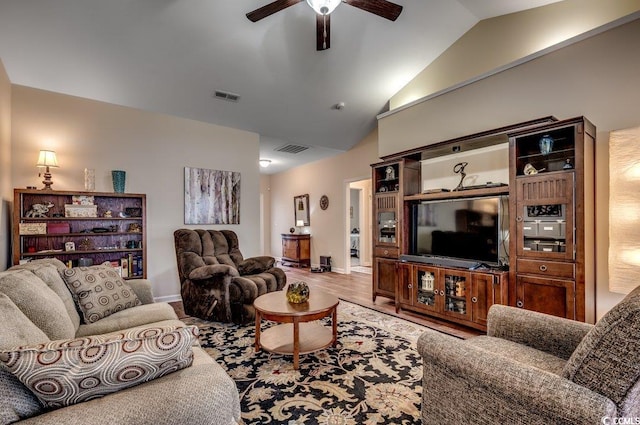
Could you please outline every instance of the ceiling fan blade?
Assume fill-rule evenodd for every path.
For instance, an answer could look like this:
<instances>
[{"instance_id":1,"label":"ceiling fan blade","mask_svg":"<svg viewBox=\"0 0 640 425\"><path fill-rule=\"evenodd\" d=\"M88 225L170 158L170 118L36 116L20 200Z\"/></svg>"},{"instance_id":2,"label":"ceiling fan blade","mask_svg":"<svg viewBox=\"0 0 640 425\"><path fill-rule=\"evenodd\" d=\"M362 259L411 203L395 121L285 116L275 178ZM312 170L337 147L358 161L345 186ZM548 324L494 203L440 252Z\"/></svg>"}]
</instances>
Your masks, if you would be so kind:
<instances>
[{"instance_id":1,"label":"ceiling fan blade","mask_svg":"<svg viewBox=\"0 0 640 425\"><path fill-rule=\"evenodd\" d=\"M255 22L296 4L301 2L305 0L277 0L253 11L246 14L247 17L250 21Z\"/></svg>"},{"instance_id":2,"label":"ceiling fan blade","mask_svg":"<svg viewBox=\"0 0 640 425\"><path fill-rule=\"evenodd\" d=\"M330 15L326 15L316 14L317 45L317 51L325 50L330 48Z\"/></svg>"},{"instance_id":3,"label":"ceiling fan blade","mask_svg":"<svg viewBox=\"0 0 640 425\"><path fill-rule=\"evenodd\" d=\"M374 14L392 21L395 21L403 10L402 6L386 0L342 0L346 3L352 6Z\"/></svg>"}]
</instances>

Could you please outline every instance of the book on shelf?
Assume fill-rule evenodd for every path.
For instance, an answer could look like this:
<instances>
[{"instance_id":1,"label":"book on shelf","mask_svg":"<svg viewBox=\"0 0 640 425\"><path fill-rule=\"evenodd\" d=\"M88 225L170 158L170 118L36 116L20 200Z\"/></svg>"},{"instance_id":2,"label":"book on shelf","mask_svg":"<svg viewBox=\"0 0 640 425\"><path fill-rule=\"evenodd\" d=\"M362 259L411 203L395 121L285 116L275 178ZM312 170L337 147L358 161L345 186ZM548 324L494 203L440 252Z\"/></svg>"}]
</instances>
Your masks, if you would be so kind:
<instances>
[{"instance_id":1,"label":"book on shelf","mask_svg":"<svg viewBox=\"0 0 640 425\"><path fill-rule=\"evenodd\" d=\"M120 261L121 273L121 277L125 278L129 277L129 260L127 257L123 257Z\"/></svg>"}]
</instances>

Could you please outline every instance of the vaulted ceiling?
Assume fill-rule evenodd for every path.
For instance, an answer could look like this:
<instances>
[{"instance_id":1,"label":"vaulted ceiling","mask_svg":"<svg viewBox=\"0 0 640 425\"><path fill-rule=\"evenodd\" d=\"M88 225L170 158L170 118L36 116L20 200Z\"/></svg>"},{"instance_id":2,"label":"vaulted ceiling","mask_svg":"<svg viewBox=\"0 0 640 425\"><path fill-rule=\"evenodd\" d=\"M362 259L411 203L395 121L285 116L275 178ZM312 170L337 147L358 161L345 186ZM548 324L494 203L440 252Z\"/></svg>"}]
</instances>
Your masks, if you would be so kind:
<instances>
[{"instance_id":1,"label":"vaulted ceiling","mask_svg":"<svg viewBox=\"0 0 640 425\"><path fill-rule=\"evenodd\" d=\"M554 2L558 0L393 0L404 8L398 19L392 22L343 3L331 15L331 48L316 52L316 14L304 1L255 23L249 21L245 14L271 2L267 0L9 0L0 2L0 56L12 83L251 131L261 134L260 156L274 161L268 172L274 172L346 151L365 137L374 127L377 114L386 110L388 99L480 20ZM239 102L220 100L213 95L216 90L239 95ZM275 150L287 144L308 148L295 154Z\"/></svg>"}]
</instances>

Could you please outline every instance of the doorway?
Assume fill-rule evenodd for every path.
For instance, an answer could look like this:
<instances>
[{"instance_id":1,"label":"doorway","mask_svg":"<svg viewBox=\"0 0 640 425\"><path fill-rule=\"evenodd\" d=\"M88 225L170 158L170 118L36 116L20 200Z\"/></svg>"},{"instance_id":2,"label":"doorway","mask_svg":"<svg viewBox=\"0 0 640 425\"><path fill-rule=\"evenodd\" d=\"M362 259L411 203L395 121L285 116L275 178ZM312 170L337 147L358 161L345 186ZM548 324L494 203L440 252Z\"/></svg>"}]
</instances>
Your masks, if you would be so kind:
<instances>
[{"instance_id":1,"label":"doorway","mask_svg":"<svg viewBox=\"0 0 640 425\"><path fill-rule=\"evenodd\" d=\"M345 262L347 273L353 271L371 274L371 179L364 179L351 182L347 185L348 212L346 218L346 239L348 242L347 257Z\"/></svg>"}]
</instances>

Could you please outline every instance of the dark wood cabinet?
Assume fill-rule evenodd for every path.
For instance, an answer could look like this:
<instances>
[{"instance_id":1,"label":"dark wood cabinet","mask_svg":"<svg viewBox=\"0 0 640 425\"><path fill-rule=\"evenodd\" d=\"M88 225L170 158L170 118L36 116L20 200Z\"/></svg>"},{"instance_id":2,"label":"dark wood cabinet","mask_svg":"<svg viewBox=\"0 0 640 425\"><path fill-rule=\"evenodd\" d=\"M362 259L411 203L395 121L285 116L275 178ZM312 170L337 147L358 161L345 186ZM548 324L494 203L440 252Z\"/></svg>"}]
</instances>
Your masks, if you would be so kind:
<instances>
[{"instance_id":1,"label":"dark wood cabinet","mask_svg":"<svg viewBox=\"0 0 640 425\"><path fill-rule=\"evenodd\" d=\"M583 117L559 121L551 116L540 119L446 141L384 157L384 162L372 165L374 239L373 301L377 295L394 298L397 310L406 309L482 329L486 328L488 311L491 305L498 303L591 323L595 323L595 126ZM421 202L497 195L509 195L508 213L500 216L508 226L508 234L499 236L504 252L499 266L492 270L456 270L449 262L434 262L435 266L419 263L412 247L412 208ZM433 159L459 154L463 162L472 157L474 150L508 156L508 162L497 171L508 175L508 185L485 184L466 186L461 190L434 189L422 191L423 179L421 172L432 173ZM465 289L452 296L452 286ZM508 262L508 272L502 269ZM395 292L389 288L395 282Z\"/></svg>"},{"instance_id":2,"label":"dark wood cabinet","mask_svg":"<svg viewBox=\"0 0 640 425\"><path fill-rule=\"evenodd\" d=\"M140 194L19 189L15 189L13 211L13 263L16 264L33 259L51 257L58 258L69 266L77 266L80 259L98 264L108 261L118 267L122 267L122 277L127 278L147 278L146 245L146 195ZM36 213L34 205L46 205L46 212Z\"/></svg>"},{"instance_id":3,"label":"dark wood cabinet","mask_svg":"<svg viewBox=\"0 0 640 425\"><path fill-rule=\"evenodd\" d=\"M403 235L405 222L403 215L403 197L408 194L419 193L419 162L411 159L396 160L372 165L373 213L373 271L372 296L374 303L378 295L394 299L396 286L395 263L406 240Z\"/></svg>"},{"instance_id":4,"label":"dark wood cabinet","mask_svg":"<svg viewBox=\"0 0 640 425\"><path fill-rule=\"evenodd\" d=\"M396 276L396 272L397 260L395 259L376 257L374 260L373 274L377 279L377 285L375 295L379 295L391 298L395 298Z\"/></svg>"},{"instance_id":5,"label":"dark wood cabinet","mask_svg":"<svg viewBox=\"0 0 640 425\"><path fill-rule=\"evenodd\" d=\"M595 322L595 286L594 153L595 127L583 117L552 123L536 129L510 135L510 176L511 186L510 205L514 214L510 224L511 242L510 256L511 286L509 293L510 304L522 308L591 323Z\"/></svg>"},{"instance_id":6,"label":"dark wood cabinet","mask_svg":"<svg viewBox=\"0 0 640 425\"><path fill-rule=\"evenodd\" d=\"M530 276L525 274L517 274L516 281L516 306L522 308L570 319L575 319L575 301L576 297L574 280L566 280L551 278Z\"/></svg>"},{"instance_id":7,"label":"dark wood cabinet","mask_svg":"<svg viewBox=\"0 0 640 425\"><path fill-rule=\"evenodd\" d=\"M508 301L507 292L508 294L508 272L490 273L485 273L473 272L471 275L471 285L472 291L471 296L472 316L471 320L482 329L486 329L489 308L494 304L506 304Z\"/></svg>"},{"instance_id":8,"label":"dark wood cabinet","mask_svg":"<svg viewBox=\"0 0 640 425\"><path fill-rule=\"evenodd\" d=\"M308 234L282 234L282 260L283 264L294 265L298 267L310 267L310 240L311 236Z\"/></svg>"},{"instance_id":9,"label":"dark wood cabinet","mask_svg":"<svg viewBox=\"0 0 640 425\"><path fill-rule=\"evenodd\" d=\"M505 304L507 299L508 272L481 272L432 266L406 262L398 264L396 298L396 312L405 309L422 313L482 330L486 330L488 309L494 304Z\"/></svg>"}]
</instances>

